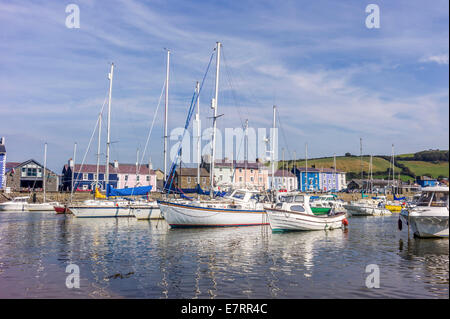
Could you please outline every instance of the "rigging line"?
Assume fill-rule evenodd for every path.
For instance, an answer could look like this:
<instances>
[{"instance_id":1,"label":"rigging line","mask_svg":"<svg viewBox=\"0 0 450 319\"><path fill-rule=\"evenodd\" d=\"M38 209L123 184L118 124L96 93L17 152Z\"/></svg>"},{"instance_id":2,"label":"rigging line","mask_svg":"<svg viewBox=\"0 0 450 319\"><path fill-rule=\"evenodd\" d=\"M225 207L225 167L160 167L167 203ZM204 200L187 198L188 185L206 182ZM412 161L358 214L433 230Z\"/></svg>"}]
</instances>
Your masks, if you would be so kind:
<instances>
[{"instance_id":1,"label":"rigging line","mask_svg":"<svg viewBox=\"0 0 450 319\"><path fill-rule=\"evenodd\" d=\"M235 103L234 107L235 106L237 110L241 124L241 126L244 126L243 118L242 118L240 110L240 106L237 100L236 94L232 84L231 81L230 70L229 72L228 64L226 61L225 54L223 54L223 61L225 72L226 78L231 89L231 94ZM247 115L249 115L248 113L248 109L247 111Z\"/></svg>"},{"instance_id":2,"label":"rigging line","mask_svg":"<svg viewBox=\"0 0 450 319\"><path fill-rule=\"evenodd\" d=\"M164 84L162 88L158 103L154 115L149 132L147 138L144 149L142 154L140 163L138 163L138 172L140 172L140 169L142 165L148 145L149 141L154 125L155 121L162 98L166 85L166 81L164 81Z\"/></svg>"},{"instance_id":3,"label":"rigging line","mask_svg":"<svg viewBox=\"0 0 450 319\"><path fill-rule=\"evenodd\" d=\"M194 90L193 98L192 96L191 104L189 109L187 118L185 124L183 135L181 141L184 139L191 118L196 104L200 94L203 88L204 83L214 56L215 50L216 49L214 49L209 61L206 71L204 75L197 95L195 91ZM174 175L177 161L181 155L181 151L182 143L180 143L177 153L176 157L172 163L169 175L163 188L167 190L167 182L170 178L169 193L174 179Z\"/></svg>"},{"instance_id":4,"label":"rigging line","mask_svg":"<svg viewBox=\"0 0 450 319\"><path fill-rule=\"evenodd\" d=\"M281 129L282 133L286 148L288 152L289 158L292 158L291 153L289 149L288 142L287 144L287 139L285 134L284 129L281 123L280 116L277 108L276 110L278 117L277 115L277 119L279 124L279 126Z\"/></svg>"},{"instance_id":5,"label":"rigging line","mask_svg":"<svg viewBox=\"0 0 450 319\"><path fill-rule=\"evenodd\" d=\"M99 125L99 117L97 117L97 121L96 122L95 127L92 133L89 141L88 146L85 153L83 157L83 159L75 180L72 184L73 185L74 185L78 182L81 171L84 165L84 162L89 151L95 132L96 132ZM105 98L104 102L101 109L100 113L103 114L103 110L107 100L107 98ZM75 187L72 187L71 192L71 197L72 199L73 192L73 188ZM73 169L75 170L75 162L74 165ZM108 162L107 165L109 165Z\"/></svg>"},{"instance_id":6,"label":"rigging line","mask_svg":"<svg viewBox=\"0 0 450 319\"><path fill-rule=\"evenodd\" d=\"M240 107L239 103L237 103L237 100L235 95L235 91L231 82L232 82L232 72L231 68L228 67L228 64L225 53L225 50L222 50L223 58L224 62L225 70L226 75L229 77L230 86L232 90L232 93L238 107ZM249 109L247 105L243 106L245 107L247 114L247 118L249 118L250 114ZM244 124L242 123L241 123L242 125Z\"/></svg>"}]
</instances>

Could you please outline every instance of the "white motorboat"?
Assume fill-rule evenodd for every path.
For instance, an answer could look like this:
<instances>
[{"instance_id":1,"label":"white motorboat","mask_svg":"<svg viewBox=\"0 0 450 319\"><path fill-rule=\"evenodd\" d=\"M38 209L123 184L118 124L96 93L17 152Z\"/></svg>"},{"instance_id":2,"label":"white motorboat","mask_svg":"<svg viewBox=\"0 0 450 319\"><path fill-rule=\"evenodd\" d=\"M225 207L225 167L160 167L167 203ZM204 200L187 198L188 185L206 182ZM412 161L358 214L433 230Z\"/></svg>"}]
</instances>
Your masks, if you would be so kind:
<instances>
[{"instance_id":1,"label":"white motorboat","mask_svg":"<svg viewBox=\"0 0 450 319\"><path fill-rule=\"evenodd\" d=\"M31 211L50 211L54 212L54 207L61 205L57 202L46 202L42 203L32 203L28 204L28 210Z\"/></svg>"},{"instance_id":2,"label":"white motorboat","mask_svg":"<svg viewBox=\"0 0 450 319\"><path fill-rule=\"evenodd\" d=\"M344 205L344 207L351 216L379 216L392 215L392 212L385 208L385 205L382 199L372 199L365 198L357 201L353 201L349 203Z\"/></svg>"},{"instance_id":3,"label":"white motorboat","mask_svg":"<svg viewBox=\"0 0 450 319\"><path fill-rule=\"evenodd\" d=\"M259 193L256 191L238 189L222 199L218 200L184 202L170 201L158 201L162 216L172 228L179 227L214 227L237 226L247 226L264 225L268 224L266 213L263 206L264 204L259 201Z\"/></svg>"},{"instance_id":4,"label":"white motorboat","mask_svg":"<svg viewBox=\"0 0 450 319\"><path fill-rule=\"evenodd\" d=\"M269 207L265 207L272 231L292 231L329 230L339 228L347 224L346 215L344 212L336 213L332 209L327 215L314 215L310 206L310 196L299 193L286 196L283 201Z\"/></svg>"},{"instance_id":5,"label":"white motorboat","mask_svg":"<svg viewBox=\"0 0 450 319\"><path fill-rule=\"evenodd\" d=\"M28 202L29 196L24 196L26 197L17 197L13 198L13 200L6 202L0 204L0 211L28 211L28 206L29 206Z\"/></svg>"},{"instance_id":6,"label":"white motorboat","mask_svg":"<svg viewBox=\"0 0 450 319\"><path fill-rule=\"evenodd\" d=\"M420 197L413 207L409 207L402 210L400 214L399 227L401 229L404 222L407 226L411 226L414 236L423 238L434 237L444 237L448 238L449 234L448 222L449 218L449 187L435 186L437 187L426 187L422 188L422 193Z\"/></svg>"},{"instance_id":7,"label":"white motorboat","mask_svg":"<svg viewBox=\"0 0 450 319\"><path fill-rule=\"evenodd\" d=\"M334 209L335 212L346 212L346 208L345 210L344 205L345 202L337 198L337 195L332 194L329 194L325 195L321 195L316 199L312 200L312 198L310 198L310 206L314 214L316 210L318 213L322 210L329 209L329 210Z\"/></svg>"}]
</instances>

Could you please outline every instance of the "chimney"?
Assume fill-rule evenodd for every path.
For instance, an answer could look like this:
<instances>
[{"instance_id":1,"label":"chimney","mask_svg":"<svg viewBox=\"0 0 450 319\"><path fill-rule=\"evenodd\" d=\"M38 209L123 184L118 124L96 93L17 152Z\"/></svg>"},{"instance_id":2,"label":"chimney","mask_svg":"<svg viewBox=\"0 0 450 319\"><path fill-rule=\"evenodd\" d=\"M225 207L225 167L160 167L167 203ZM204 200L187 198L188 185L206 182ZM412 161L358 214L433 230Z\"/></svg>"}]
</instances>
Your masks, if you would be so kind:
<instances>
[{"instance_id":1,"label":"chimney","mask_svg":"<svg viewBox=\"0 0 450 319\"><path fill-rule=\"evenodd\" d=\"M73 168L74 166L73 160L71 157L68 161L68 164L70 168Z\"/></svg>"},{"instance_id":2,"label":"chimney","mask_svg":"<svg viewBox=\"0 0 450 319\"><path fill-rule=\"evenodd\" d=\"M151 159L149 159L149 165L148 163L149 170L152 170L153 169Z\"/></svg>"},{"instance_id":3,"label":"chimney","mask_svg":"<svg viewBox=\"0 0 450 319\"><path fill-rule=\"evenodd\" d=\"M114 160L113 168L114 167L116 169L118 169L119 165L118 161L116 160Z\"/></svg>"},{"instance_id":4,"label":"chimney","mask_svg":"<svg viewBox=\"0 0 450 319\"><path fill-rule=\"evenodd\" d=\"M5 137L1 137L0 140L0 145L5 145Z\"/></svg>"}]
</instances>

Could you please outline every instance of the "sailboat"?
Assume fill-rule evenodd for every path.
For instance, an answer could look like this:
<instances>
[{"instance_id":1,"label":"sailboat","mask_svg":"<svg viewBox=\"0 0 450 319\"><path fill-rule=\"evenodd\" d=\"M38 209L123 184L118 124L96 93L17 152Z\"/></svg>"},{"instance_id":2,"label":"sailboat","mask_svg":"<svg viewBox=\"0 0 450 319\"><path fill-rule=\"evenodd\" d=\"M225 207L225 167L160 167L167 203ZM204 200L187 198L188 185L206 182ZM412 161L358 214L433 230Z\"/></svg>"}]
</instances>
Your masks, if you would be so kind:
<instances>
[{"instance_id":1,"label":"sailboat","mask_svg":"<svg viewBox=\"0 0 450 319\"><path fill-rule=\"evenodd\" d=\"M163 200L157 201L163 217L172 228L179 227L214 227L263 225L268 224L263 204L258 201L258 192L246 190L235 190L230 195L220 199L213 199L214 189L215 140L218 103L219 73L220 67L220 57L221 43L217 41L215 50L216 58L215 91L211 106L214 110L213 123L213 132L211 144L212 150L210 165L210 192L211 200L205 201L197 200L192 202L172 200ZM174 161L170 172L170 176L166 182L172 184L174 171L176 166ZM187 122L185 128L186 130L189 123Z\"/></svg>"},{"instance_id":2,"label":"sailboat","mask_svg":"<svg viewBox=\"0 0 450 319\"><path fill-rule=\"evenodd\" d=\"M134 195L132 196L146 195L151 190L151 186L145 187L137 187L120 190L111 188L109 184L110 130L111 106L112 83L114 68L113 62L108 77L110 84L109 88L107 132L107 144L106 155L105 178L107 189L107 198L112 197L114 198L119 197L118 199L108 200L99 200L94 197L98 194L97 188L98 180L96 183L96 189L93 200L87 200L80 204L73 204L69 206L70 211L78 218L109 217L132 217L136 214L150 215L152 211L158 208L156 202L140 201L129 200L121 198L123 196ZM99 146L100 142L101 113L99 114ZM99 166L99 149L98 147L97 170ZM76 169L75 166L71 169ZM97 172L97 179L99 175Z\"/></svg>"}]
</instances>

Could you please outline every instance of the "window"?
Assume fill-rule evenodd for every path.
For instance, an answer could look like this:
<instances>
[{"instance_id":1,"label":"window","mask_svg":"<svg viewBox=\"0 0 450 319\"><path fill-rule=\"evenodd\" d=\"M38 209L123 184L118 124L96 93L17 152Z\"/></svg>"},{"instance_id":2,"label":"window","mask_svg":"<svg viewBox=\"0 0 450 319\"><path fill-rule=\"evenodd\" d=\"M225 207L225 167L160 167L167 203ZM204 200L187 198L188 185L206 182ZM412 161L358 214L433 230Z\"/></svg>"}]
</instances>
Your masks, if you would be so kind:
<instances>
[{"instance_id":1,"label":"window","mask_svg":"<svg viewBox=\"0 0 450 319\"><path fill-rule=\"evenodd\" d=\"M196 184L198 183L197 178L196 176L194 179L194 180Z\"/></svg>"},{"instance_id":2,"label":"window","mask_svg":"<svg viewBox=\"0 0 450 319\"><path fill-rule=\"evenodd\" d=\"M87 173L83 173L82 178L84 181L88 180L88 174Z\"/></svg>"},{"instance_id":3,"label":"window","mask_svg":"<svg viewBox=\"0 0 450 319\"><path fill-rule=\"evenodd\" d=\"M202 177L202 183L206 183L206 177Z\"/></svg>"},{"instance_id":4,"label":"window","mask_svg":"<svg viewBox=\"0 0 450 319\"><path fill-rule=\"evenodd\" d=\"M188 183L191 183L191 177L188 177L187 180Z\"/></svg>"},{"instance_id":5,"label":"window","mask_svg":"<svg viewBox=\"0 0 450 319\"><path fill-rule=\"evenodd\" d=\"M252 173L255 171L252 169L249 171Z\"/></svg>"},{"instance_id":6,"label":"window","mask_svg":"<svg viewBox=\"0 0 450 319\"><path fill-rule=\"evenodd\" d=\"M150 181L150 176L148 175L147 174L146 179L147 182Z\"/></svg>"},{"instance_id":7,"label":"window","mask_svg":"<svg viewBox=\"0 0 450 319\"><path fill-rule=\"evenodd\" d=\"M136 181L139 182L140 181L140 177L138 174L136 177Z\"/></svg>"},{"instance_id":8,"label":"window","mask_svg":"<svg viewBox=\"0 0 450 319\"><path fill-rule=\"evenodd\" d=\"M125 181L128 181L128 175L125 175L124 178Z\"/></svg>"},{"instance_id":9,"label":"window","mask_svg":"<svg viewBox=\"0 0 450 319\"><path fill-rule=\"evenodd\" d=\"M219 175L219 181L222 181L223 180L223 176L221 175Z\"/></svg>"},{"instance_id":10,"label":"window","mask_svg":"<svg viewBox=\"0 0 450 319\"><path fill-rule=\"evenodd\" d=\"M289 208L293 211L300 212L304 212L305 210L303 206L299 205L293 205Z\"/></svg>"},{"instance_id":11,"label":"window","mask_svg":"<svg viewBox=\"0 0 450 319\"><path fill-rule=\"evenodd\" d=\"M261 184L262 180L262 177L259 177L259 181Z\"/></svg>"},{"instance_id":12,"label":"window","mask_svg":"<svg viewBox=\"0 0 450 319\"><path fill-rule=\"evenodd\" d=\"M241 173L242 172L242 168L239 168L239 172Z\"/></svg>"},{"instance_id":13,"label":"window","mask_svg":"<svg viewBox=\"0 0 450 319\"><path fill-rule=\"evenodd\" d=\"M242 182L243 178L241 177L239 177L239 181Z\"/></svg>"},{"instance_id":14,"label":"window","mask_svg":"<svg viewBox=\"0 0 450 319\"><path fill-rule=\"evenodd\" d=\"M93 179L96 180L97 180L97 174L93 174Z\"/></svg>"},{"instance_id":15,"label":"window","mask_svg":"<svg viewBox=\"0 0 450 319\"><path fill-rule=\"evenodd\" d=\"M82 188L83 190L87 190L88 189L88 185L83 185Z\"/></svg>"},{"instance_id":16,"label":"window","mask_svg":"<svg viewBox=\"0 0 450 319\"><path fill-rule=\"evenodd\" d=\"M254 181L254 177L253 176L250 178L251 182L253 182Z\"/></svg>"}]
</instances>

